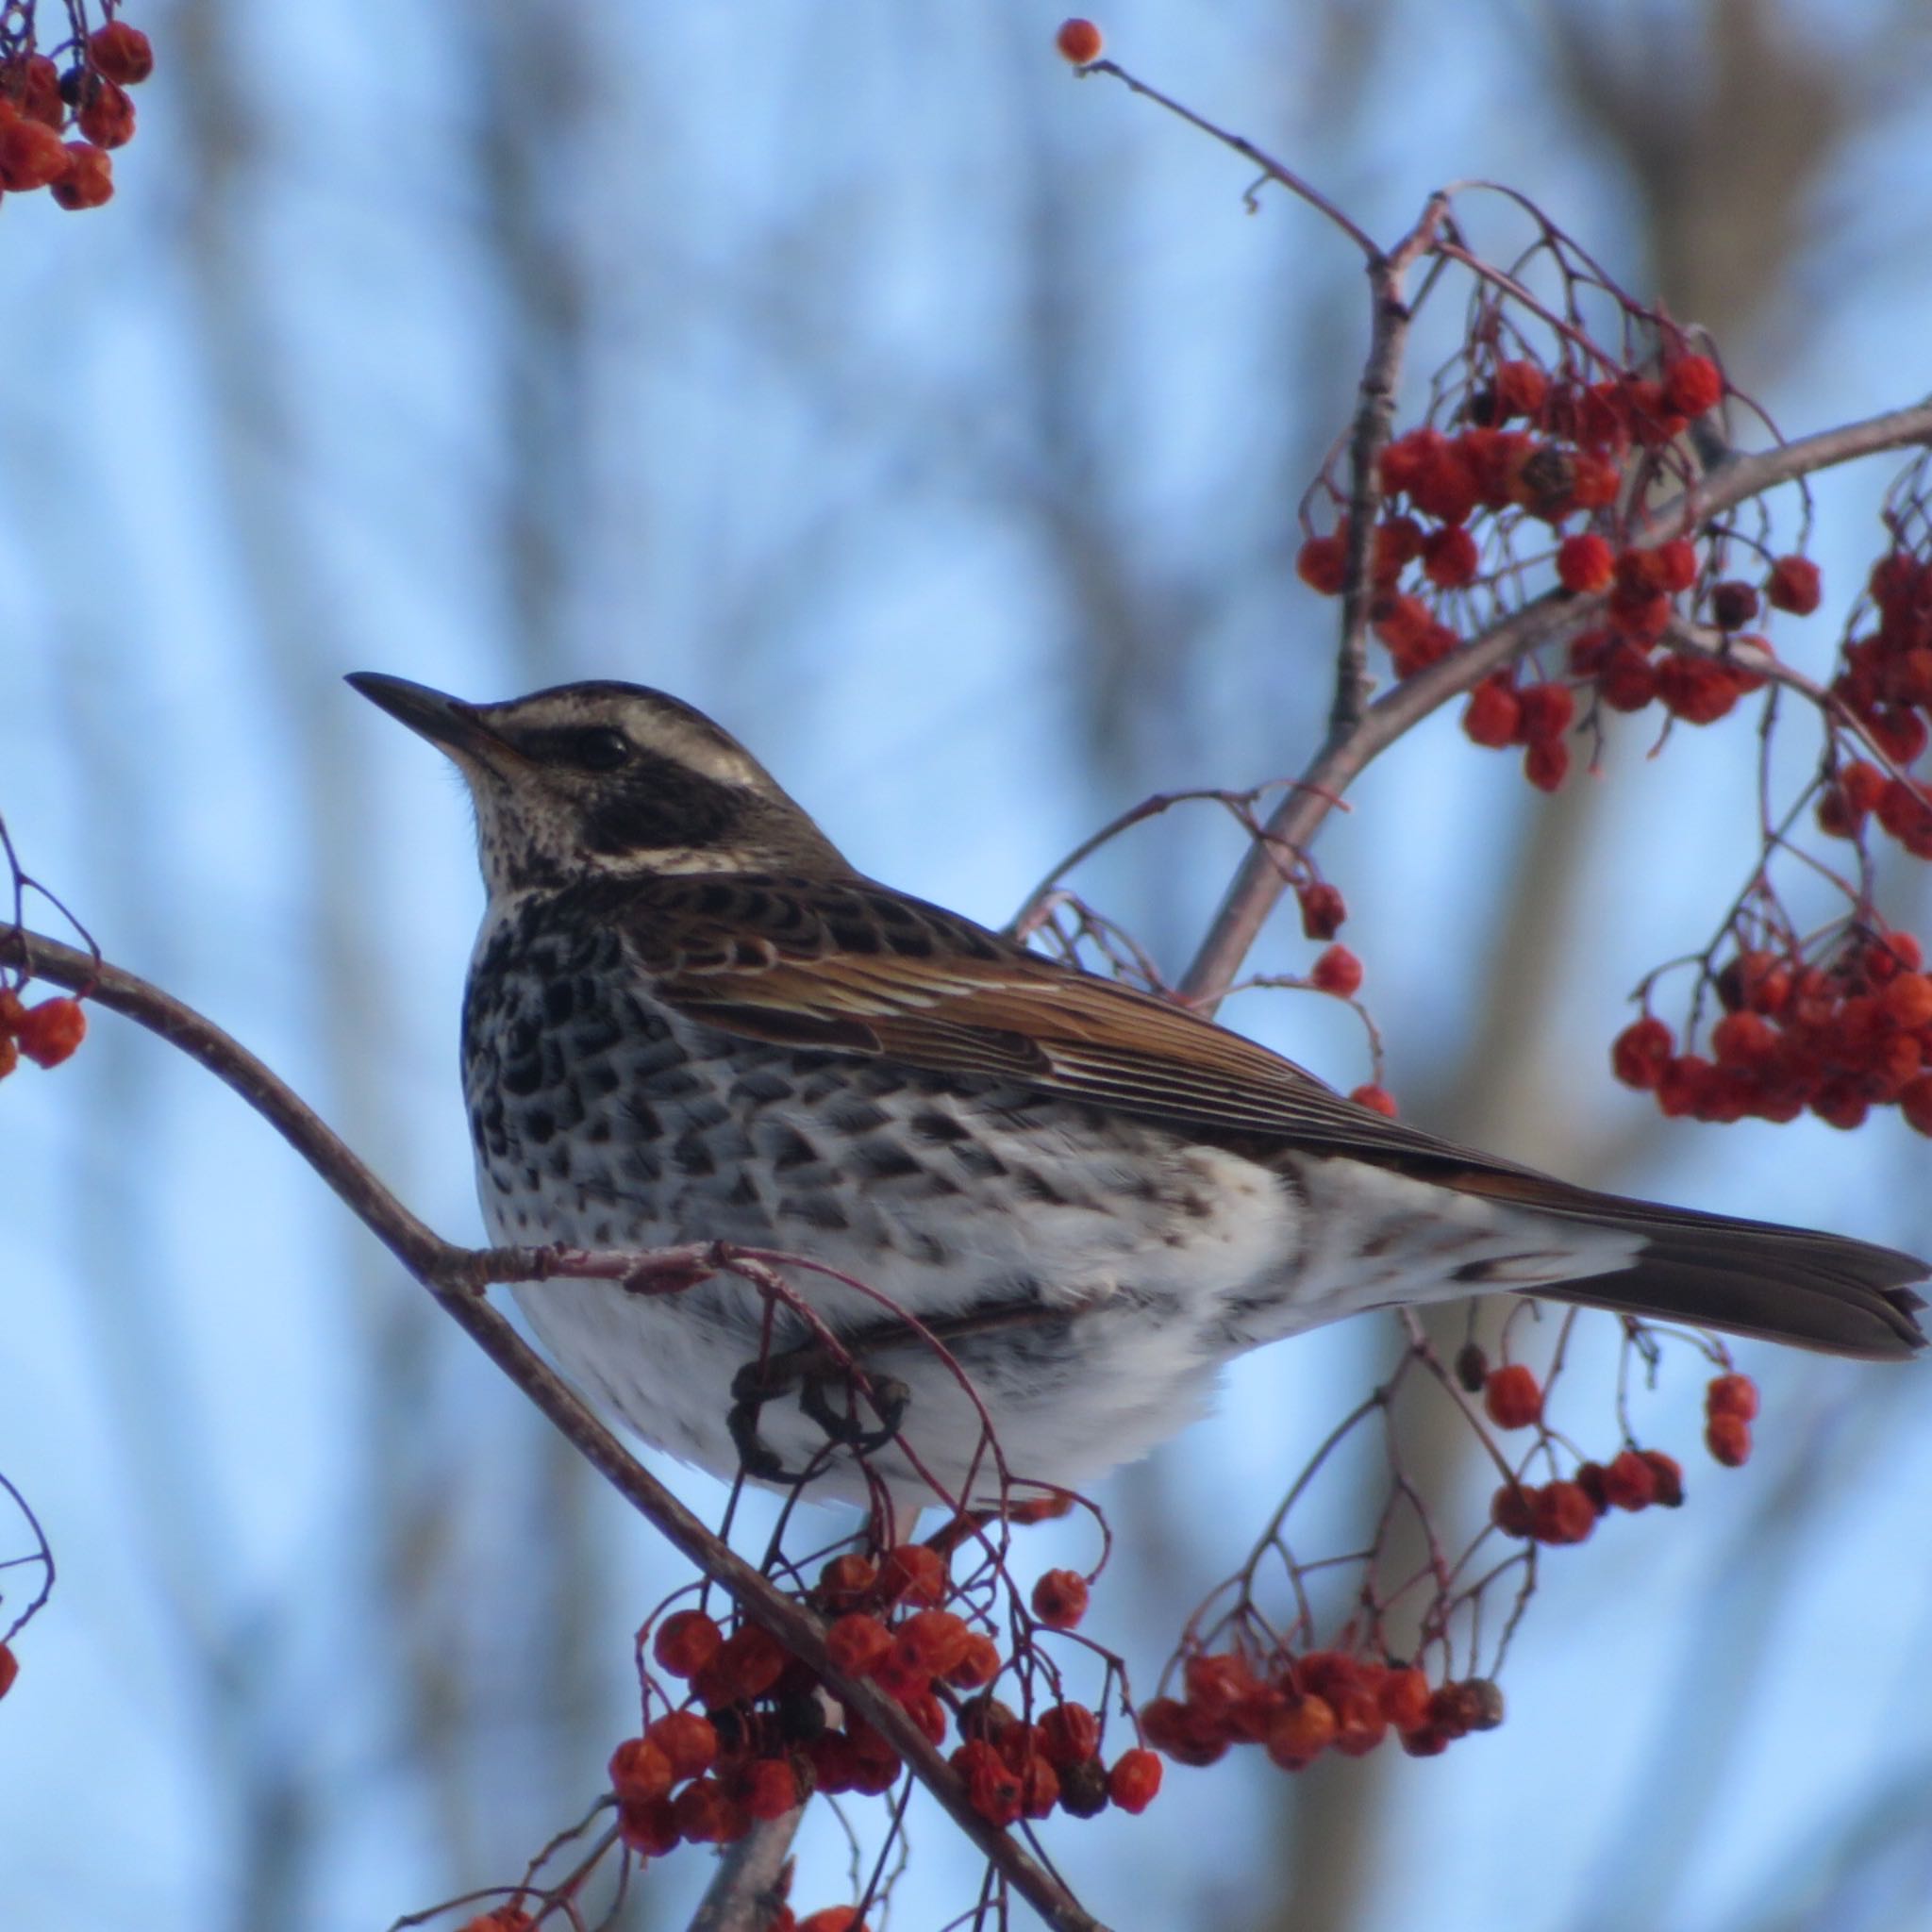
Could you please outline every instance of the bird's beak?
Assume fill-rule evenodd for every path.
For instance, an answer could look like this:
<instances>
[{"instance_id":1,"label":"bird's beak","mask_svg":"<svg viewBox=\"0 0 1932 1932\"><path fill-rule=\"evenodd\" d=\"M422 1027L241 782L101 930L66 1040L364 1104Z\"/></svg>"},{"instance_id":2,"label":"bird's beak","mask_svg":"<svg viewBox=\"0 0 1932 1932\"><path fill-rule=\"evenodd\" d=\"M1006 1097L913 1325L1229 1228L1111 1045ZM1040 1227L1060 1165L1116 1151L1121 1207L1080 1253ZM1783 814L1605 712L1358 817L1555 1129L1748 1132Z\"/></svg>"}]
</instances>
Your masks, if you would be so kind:
<instances>
[{"instance_id":1,"label":"bird's beak","mask_svg":"<svg viewBox=\"0 0 1932 1932\"><path fill-rule=\"evenodd\" d=\"M484 722L477 708L426 686L391 675L372 673L348 674L344 681L384 711L452 756L476 758L491 762L515 754L506 741Z\"/></svg>"}]
</instances>

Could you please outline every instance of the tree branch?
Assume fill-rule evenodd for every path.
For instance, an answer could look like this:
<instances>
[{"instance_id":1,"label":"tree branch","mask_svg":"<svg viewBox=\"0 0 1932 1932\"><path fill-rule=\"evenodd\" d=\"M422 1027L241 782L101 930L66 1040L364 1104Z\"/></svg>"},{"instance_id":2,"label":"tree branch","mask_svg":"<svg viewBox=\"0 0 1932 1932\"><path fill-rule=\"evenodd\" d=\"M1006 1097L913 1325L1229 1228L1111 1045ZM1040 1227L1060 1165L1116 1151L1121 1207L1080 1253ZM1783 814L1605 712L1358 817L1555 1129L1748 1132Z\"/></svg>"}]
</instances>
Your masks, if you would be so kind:
<instances>
[{"instance_id":1,"label":"tree branch","mask_svg":"<svg viewBox=\"0 0 1932 1932\"><path fill-rule=\"evenodd\" d=\"M744 1612L814 1670L842 1705L857 1711L882 1735L989 1861L1055 1932L1106 1932L1059 1882L1016 1842L974 1811L960 1780L894 1699L836 1670L825 1651L822 1624L808 1608L777 1591L652 1476L490 1303L484 1291L489 1280L504 1278L507 1251L466 1249L446 1241L401 1205L361 1159L266 1065L202 1015L142 978L43 936L13 926L0 931L0 963L70 990L86 990L93 1004L128 1018L183 1052L222 1080L275 1128L508 1377L648 1523L702 1573L722 1585Z\"/></svg>"}]
</instances>

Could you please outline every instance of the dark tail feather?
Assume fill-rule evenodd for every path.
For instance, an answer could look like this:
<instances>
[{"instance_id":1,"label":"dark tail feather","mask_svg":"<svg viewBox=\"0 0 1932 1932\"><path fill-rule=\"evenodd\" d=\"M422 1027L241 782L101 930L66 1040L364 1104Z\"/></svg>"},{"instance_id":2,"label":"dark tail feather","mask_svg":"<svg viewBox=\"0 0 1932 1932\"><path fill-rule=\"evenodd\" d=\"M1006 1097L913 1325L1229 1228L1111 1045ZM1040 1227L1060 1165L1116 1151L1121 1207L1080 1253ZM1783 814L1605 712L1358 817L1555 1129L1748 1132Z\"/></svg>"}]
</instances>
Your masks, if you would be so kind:
<instances>
[{"instance_id":1,"label":"dark tail feather","mask_svg":"<svg viewBox=\"0 0 1932 1932\"><path fill-rule=\"evenodd\" d=\"M1643 1318L1705 1326L1855 1357L1905 1360L1927 1343L1915 1316L1928 1303L1908 1286L1932 1274L1925 1263L1906 1253L1827 1234L1693 1212L1545 1183L1541 1191L1519 1190L1505 1176L1483 1176L1466 1191L1520 1199L1541 1210L1641 1234L1645 1242L1638 1260L1624 1270L1535 1291L1538 1296L1588 1304Z\"/></svg>"}]
</instances>

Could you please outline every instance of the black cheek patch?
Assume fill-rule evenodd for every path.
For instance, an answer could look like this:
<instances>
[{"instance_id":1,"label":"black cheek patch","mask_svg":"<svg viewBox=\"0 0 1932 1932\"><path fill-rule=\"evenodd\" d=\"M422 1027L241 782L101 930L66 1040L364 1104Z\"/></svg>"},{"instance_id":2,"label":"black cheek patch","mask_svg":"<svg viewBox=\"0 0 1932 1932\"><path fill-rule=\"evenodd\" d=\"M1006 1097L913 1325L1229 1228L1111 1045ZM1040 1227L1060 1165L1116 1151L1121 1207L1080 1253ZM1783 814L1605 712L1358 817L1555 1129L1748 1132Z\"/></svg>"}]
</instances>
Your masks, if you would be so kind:
<instances>
[{"instance_id":1,"label":"black cheek patch","mask_svg":"<svg viewBox=\"0 0 1932 1932\"><path fill-rule=\"evenodd\" d=\"M650 850L703 846L720 841L740 818L741 803L733 790L667 760L653 759L647 753L625 772L602 781L586 812L584 841L593 852L611 857Z\"/></svg>"}]
</instances>

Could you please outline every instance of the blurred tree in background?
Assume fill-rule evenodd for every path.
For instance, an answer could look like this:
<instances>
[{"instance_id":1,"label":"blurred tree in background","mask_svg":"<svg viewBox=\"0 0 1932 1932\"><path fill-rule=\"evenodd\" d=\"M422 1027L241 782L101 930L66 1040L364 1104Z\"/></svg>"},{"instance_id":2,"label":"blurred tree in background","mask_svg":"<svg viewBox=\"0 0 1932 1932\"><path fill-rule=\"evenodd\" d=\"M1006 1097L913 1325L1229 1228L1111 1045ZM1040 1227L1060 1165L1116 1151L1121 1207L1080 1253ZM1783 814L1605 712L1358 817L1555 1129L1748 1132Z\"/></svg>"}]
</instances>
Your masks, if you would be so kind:
<instances>
[{"instance_id":1,"label":"blurred tree in background","mask_svg":"<svg viewBox=\"0 0 1932 1932\"><path fill-rule=\"evenodd\" d=\"M7 211L10 342L0 598L11 644L0 746L11 824L116 957L220 1018L283 1070L418 1211L453 1233L475 1225L453 1033L475 890L456 797L339 686L365 663L482 697L584 675L661 684L722 716L870 872L997 924L1057 853L1147 791L1274 776L1300 763L1328 702L1331 614L1294 579L1295 503L1349 406L1360 352L1357 263L1285 202L1249 220L1228 158L1108 88L1072 88L1035 8L536 9L495 1L271 9L179 0L144 21L163 57L112 206L79 221L27 204ZM66 1106L29 1089L0 1108L9 1252L0 1462L42 1508L65 1572L0 1734L0 1871L22 1925L296 1928L383 1924L540 1843L596 1781L631 1697L628 1633L675 1577L638 1526L228 1097L122 1030L103 1027ZM1707 1482L1690 1520L1624 1524L1555 1574L1515 1661L1510 1725L1438 1765L1390 1758L1174 1778L1149 1827L1073 1834L1066 1867L1143 1905L1138 1923L1352 1932L1394 1925L1760 1928L1932 1925L1932 1698L1918 1664L1932 1610L1918 1505L1932 1460L1921 1380L1763 1354L1772 1416L1749 1477ZM1441 178L1480 175L1524 186L1636 288L1715 332L1736 378L1796 430L1902 402L1923 388L1927 12L1910 1L1421 7L1127 2L1105 23L1123 56L1301 165L1374 233L1397 233ZM1437 722L1370 775L1326 837L1411 1119L1594 1184L1932 1244L1906 1130L1669 1124L1604 1080L1607 1015L1655 958L1700 942L1712 891L1680 836L1750 778L1749 741L1683 743L1636 783L1647 739L1626 732L1606 779L1541 800ZM1152 1659L1252 1530L1251 1509L1380 1363L1387 1335L1360 1323L1241 1365L1222 1418L1113 1483L1115 1647ZM1173 814L1101 861L1096 894L1177 967L1240 848L1227 824ZM1358 1036L1314 1000L1228 1013L1345 1088L1365 1076ZM1834 481L1813 551L1841 596L1870 561L1877 475ZM907 1918L939 1924L967 1904L975 1867L928 1819ZM650 1872L625 1924L681 1925L704 1874L699 1860ZM824 1852L802 1895L839 1895ZM1740 866L1713 828L1711 874Z\"/></svg>"}]
</instances>

